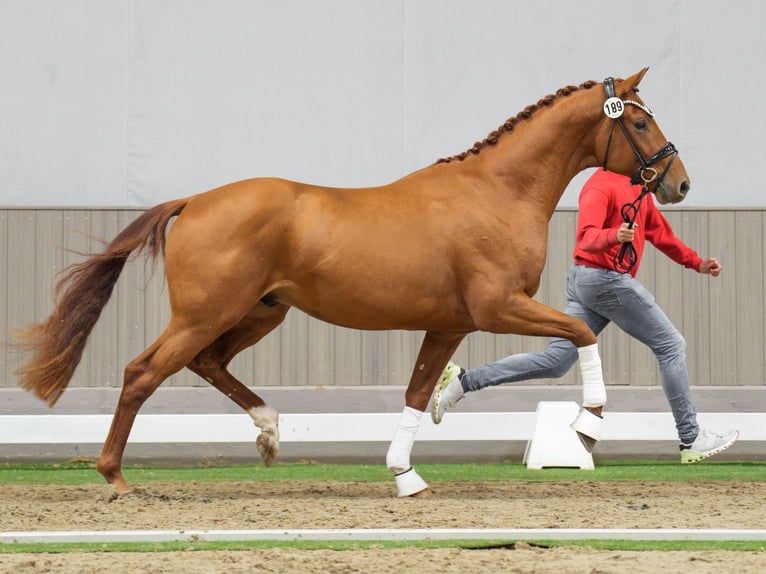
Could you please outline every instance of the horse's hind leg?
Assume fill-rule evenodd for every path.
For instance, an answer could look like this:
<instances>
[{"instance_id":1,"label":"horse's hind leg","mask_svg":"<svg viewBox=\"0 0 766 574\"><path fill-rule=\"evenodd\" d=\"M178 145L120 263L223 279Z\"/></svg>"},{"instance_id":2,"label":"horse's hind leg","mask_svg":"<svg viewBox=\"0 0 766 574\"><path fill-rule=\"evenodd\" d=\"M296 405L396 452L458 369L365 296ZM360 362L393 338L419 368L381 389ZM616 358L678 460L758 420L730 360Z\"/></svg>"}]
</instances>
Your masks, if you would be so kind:
<instances>
[{"instance_id":1,"label":"horse's hind leg","mask_svg":"<svg viewBox=\"0 0 766 574\"><path fill-rule=\"evenodd\" d=\"M125 368L123 386L108 435L100 455L97 467L100 474L121 494L130 490L122 474L121 466L125 447L136 416L142 405L165 379L185 366L199 350L209 343L208 325L197 329L177 329L172 321L164 333L148 348Z\"/></svg>"},{"instance_id":2,"label":"horse's hind leg","mask_svg":"<svg viewBox=\"0 0 766 574\"><path fill-rule=\"evenodd\" d=\"M448 334L426 332L405 396L405 405L393 440L389 448L386 460L387 466L395 475L399 497L410 496L426 496L430 494L428 486L410 464L410 456L421 418L430 398L439 376L465 335L452 333Z\"/></svg>"},{"instance_id":3,"label":"horse's hind leg","mask_svg":"<svg viewBox=\"0 0 766 574\"><path fill-rule=\"evenodd\" d=\"M255 344L281 323L290 307L285 305L268 306L260 302L253 310L234 327L222 335L199 353L187 367L228 397L249 414L261 432L256 441L257 447L266 466L270 466L276 457L279 449L278 412L227 371L227 365L239 352Z\"/></svg>"}]
</instances>

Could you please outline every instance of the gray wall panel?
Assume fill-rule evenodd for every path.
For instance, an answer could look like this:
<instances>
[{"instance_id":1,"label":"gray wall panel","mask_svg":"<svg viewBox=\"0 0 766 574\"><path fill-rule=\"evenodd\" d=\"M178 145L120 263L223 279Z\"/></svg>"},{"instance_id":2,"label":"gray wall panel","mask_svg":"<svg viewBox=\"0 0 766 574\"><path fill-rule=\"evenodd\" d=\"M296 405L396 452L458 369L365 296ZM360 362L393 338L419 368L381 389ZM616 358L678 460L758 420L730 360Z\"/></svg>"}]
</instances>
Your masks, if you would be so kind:
<instances>
[{"instance_id":1,"label":"gray wall panel","mask_svg":"<svg viewBox=\"0 0 766 574\"><path fill-rule=\"evenodd\" d=\"M716 252L726 269L716 281L711 283L709 304L710 326L708 331L710 335L710 351L711 373L709 379L700 379L699 384L735 384L739 379L737 364L736 337L737 325L740 319L737 315L736 288L740 273L747 274L748 268L737 265L736 251L737 251L735 226L736 212L711 212L709 217L709 243ZM743 275L742 280L751 280Z\"/></svg>"},{"instance_id":2,"label":"gray wall panel","mask_svg":"<svg viewBox=\"0 0 766 574\"><path fill-rule=\"evenodd\" d=\"M763 212L738 212L735 217L736 265L740 272L736 282L734 295L737 307L736 315L737 321L733 334L735 338L736 360L739 377L762 370L764 362L764 335L764 290L763 243L757 240L763 238ZM744 275L752 276L751 280L739 280L739 278L750 279Z\"/></svg>"},{"instance_id":3,"label":"gray wall panel","mask_svg":"<svg viewBox=\"0 0 766 574\"><path fill-rule=\"evenodd\" d=\"M766 228L763 210L666 210L666 215L680 237L704 256L718 256L725 271L715 279L683 269L648 246L639 277L655 294L662 307L686 338L690 379L693 385L764 385L766 370L764 347L766 324L763 307ZM329 326L292 309L283 325L232 362L232 371L249 386L402 385L408 381L423 334L418 332L364 332ZM140 213L136 210L0 210L0 263L4 272L0 285L0 325L4 332L49 314L54 274L67 264L81 260L79 255L66 251L91 252L101 249L99 238L111 239ZM142 258L129 262L94 332L71 385L79 387L119 387L125 364L158 337L170 317L162 262L155 269ZM650 350L610 325L599 339L607 384L615 385L658 386L657 364ZM566 209L556 212L550 226L548 259L537 299L563 310L565 278L570 264L577 213ZM547 341L529 337L475 333L467 337L454 356L464 366L473 366L514 353L542 350ZM171 378L169 386L205 386L204 382L186 370ZM11 373L13 366L3 347L0 386L15 386ZM575 367L562 379L531 384L574 385L580 381Z\"/></svg>"},{"instance_id":4,"label":"gray wall panel","mask_svg":"<svg viewBox=\"0 0 766 574\"><path fill-rule=\"evenodd\" d=\"M709 282L694 273L683 272L680 287L683 293L681 304L684 328L682 332L687 342L687 363L691 385L701 384L700 381L710 380L710 311ZM716 246L711 250L709 243L709 214L705 212L698 212L693 214L685 213L680 227L675 228L676 232L689 245L694 247L702 257L717 257L721 261L721 254ZM724 274L730 273L726 261L722 260L724 267ZM719 282L721 277L714 279Z\"/></svg>"},{"instance_id":5,"label":"gray wall panel","mask_svg":"<svg viewBox=\"0 0 766 574\"><path fill-rule=\"evenodd\" d=\"M0 210L0 269L7 270L1 281L0 279L0 378L1 376L0 384L10 378L10 368L8 364L8 353L7 346L3 343L7 340L8 324L8 272L8 253L9 249L8 234L8 212L5 210Z\"/></svg>"},{"instance_id":6,"label":"gray wall panel","mask_svg":"<svg viewBox=\"0 0 766 574\"><path fill-rule=\"evenodd\" d=\"M6 323L9 330L21 327L22 321L31 322L37 320L36 313L41 306L47 313L50 309L50 293L42 301L36 302L34 295L34 286L37 281L50 284L49 274L43 278L36 278L34 265L36 228L34 212L29 210L12 210L7 212L7 266L3 276L5 287L5 303ZM14 369L14 357L9 357L9 372ZM10 380L3 383L10 384Z\"/></svg>"},{"instance_id":7,"label":"gray wall panel","mask_svg":"<svg viewBox=\"0 0 766 574\"><path fill-rule=\"evenodd\" d=\"M760 372L766 374L766 317L764 317L764 308L766 300L766 271L766 249L763 248L766 246L766 216L761 212L762 225L761 230L760 241L757 236L753 237L753 241L759 241L761 248L761 256L760 261L754 261L751 267L754 268L760 266L761 271L760 276L756 275L756 279L760 278L760 286L762 290L759 297L756 293L756 298L753 304L754 308L759 309L764 322L764 334L761 340L762 362Z\"/></svg>"}]
</instances>

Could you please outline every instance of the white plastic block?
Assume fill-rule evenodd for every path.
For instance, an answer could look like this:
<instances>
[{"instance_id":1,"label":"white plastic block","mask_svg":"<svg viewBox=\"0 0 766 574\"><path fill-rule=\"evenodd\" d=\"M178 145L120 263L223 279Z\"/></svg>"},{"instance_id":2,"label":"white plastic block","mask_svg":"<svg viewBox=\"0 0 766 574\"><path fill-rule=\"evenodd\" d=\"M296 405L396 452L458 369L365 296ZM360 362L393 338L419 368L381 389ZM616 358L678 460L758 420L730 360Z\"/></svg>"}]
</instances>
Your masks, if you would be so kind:
<instances>
[{"instance_id":1,"label":"white plastic block","mask_svg":"<svg viewBox=\"0 0 766 574\"><path fill-rule=\"evenodd\" d=\"M537 404L535 426L532 438L527 444L524 460L528 469L540 469L554 467L571 467L586 470L594 470L593 457L585 448L575 432L570 426L573 420L578 416L580 408L576 402L542 401Z\"/></svg>"}]
</instances>

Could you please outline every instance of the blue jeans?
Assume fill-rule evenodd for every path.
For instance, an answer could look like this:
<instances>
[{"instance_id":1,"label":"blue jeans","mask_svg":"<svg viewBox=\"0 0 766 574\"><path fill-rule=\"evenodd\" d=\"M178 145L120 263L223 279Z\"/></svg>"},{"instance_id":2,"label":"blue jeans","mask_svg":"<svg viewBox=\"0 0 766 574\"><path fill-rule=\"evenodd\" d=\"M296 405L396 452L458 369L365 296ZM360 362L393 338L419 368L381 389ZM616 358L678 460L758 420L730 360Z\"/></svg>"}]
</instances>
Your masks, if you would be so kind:
<instances>
[{"instance_id":1,"label":"blue jeans","mask_svg":"<svg viewBox=\"0 0 766 574\"><path fill-rule=\"evenodd\" d=\"M695 408L691 400L686 363L685 340L656 303L653 295L637 280L630 275L609 270L573 265L568 274L565 312L586 322L596 336L612 321L625 332L651 348L658 360L662 386L674 417L680 441L687 444L693 442L699 431ZM564 376L579 358L576 348L568 339L552 338L545 352L517 354L466 372L462 382L464 391L469 392L496 385L534 379L558 378Z\"/></svg>"}]
</instances>

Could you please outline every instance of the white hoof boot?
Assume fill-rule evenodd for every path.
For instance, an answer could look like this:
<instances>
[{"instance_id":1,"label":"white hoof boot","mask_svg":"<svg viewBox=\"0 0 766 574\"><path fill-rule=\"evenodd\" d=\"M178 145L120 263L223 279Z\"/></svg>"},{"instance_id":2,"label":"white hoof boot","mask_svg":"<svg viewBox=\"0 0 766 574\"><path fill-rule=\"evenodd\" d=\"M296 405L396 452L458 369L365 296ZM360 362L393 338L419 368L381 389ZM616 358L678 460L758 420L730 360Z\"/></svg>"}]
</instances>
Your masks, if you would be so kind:
<instances>
[{"instance_id":1,"label":"white hoof boot","mask_svg":"<svg viewBox=\"0 0 766 574\"><path fill-rule=\"evenodd\" d=\"M573 430L575 430L583 445L588 452L592 452L595 445L601 439L603 423L603 417L599 416L584 408L582 408L576 419L570 425Z\"/></svg>"},{"instance_id":2,"label":"white hoof boot","mask_svg":"<svg viewBox=\"0 0 766 574\"><path fill-rule=\"evenodd\" d=\"M428 485L418 474L412 466L407 470L395 475L395 479L398 491L398 497L406 497L414 495L428 489Z\"/></svg>"}]
</instances>

